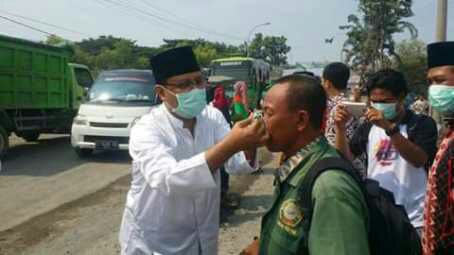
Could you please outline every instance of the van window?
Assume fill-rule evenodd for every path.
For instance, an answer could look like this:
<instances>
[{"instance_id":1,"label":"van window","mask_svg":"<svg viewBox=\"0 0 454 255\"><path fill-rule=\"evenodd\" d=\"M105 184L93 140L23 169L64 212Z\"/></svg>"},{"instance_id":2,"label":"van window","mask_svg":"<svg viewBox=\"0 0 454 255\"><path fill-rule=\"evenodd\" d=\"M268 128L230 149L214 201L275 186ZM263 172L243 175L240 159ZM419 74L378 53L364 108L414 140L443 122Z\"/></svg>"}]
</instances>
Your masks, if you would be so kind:
<instances>
[{"instance_id":1,"label":"van window","mask_svg":"<svg viewBox=\"0 0 454 255\"><path fill-rule=\"evenodd\" d=\"M139 71L111 71L109 72L102 73L95 83L90 91L90 102L95 103L113 103L113 102L122 104L155 104L155 93L154 88L155 82L151 72Z\"/></svg>"}]
</instances>

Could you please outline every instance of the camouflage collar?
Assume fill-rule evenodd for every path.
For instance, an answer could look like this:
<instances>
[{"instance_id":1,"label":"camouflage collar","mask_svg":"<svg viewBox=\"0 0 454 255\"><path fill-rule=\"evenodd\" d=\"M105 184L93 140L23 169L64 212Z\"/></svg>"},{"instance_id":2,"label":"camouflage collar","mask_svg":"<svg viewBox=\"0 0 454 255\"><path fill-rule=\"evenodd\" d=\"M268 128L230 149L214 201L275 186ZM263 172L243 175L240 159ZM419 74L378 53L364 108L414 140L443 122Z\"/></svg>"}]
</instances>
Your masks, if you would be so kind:
<instances>
[{"instance_id":1,"label":"camouflage collar","mask_svg":"<svg viewBox=\"0 0 454 255\"><path fill-rule=\"evenodd\" d=\"M319 136L319 137L299 150L295 155L289 158L278 168L276 173L276 177L281 183L285 181L288 177L300 164L300 163L310 155L328 145L327 139L323 136Z\"/></svg>"}]
</instances>

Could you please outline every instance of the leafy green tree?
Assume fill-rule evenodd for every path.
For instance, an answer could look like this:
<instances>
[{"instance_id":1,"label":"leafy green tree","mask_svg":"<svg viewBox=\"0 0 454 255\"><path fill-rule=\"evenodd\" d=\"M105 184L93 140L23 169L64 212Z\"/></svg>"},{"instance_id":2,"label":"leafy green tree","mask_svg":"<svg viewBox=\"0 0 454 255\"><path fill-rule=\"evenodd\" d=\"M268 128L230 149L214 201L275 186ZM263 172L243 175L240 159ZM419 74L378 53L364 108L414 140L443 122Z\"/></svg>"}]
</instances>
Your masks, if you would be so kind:
<instances>
[{"instance_id":1,"label":"leafy green tree","mask_svg":"<svg viewBox=\"0 0 454 255\"><path fill-rule=\"evenodd\" d=\"M202 45L195 48L194 49L194 54L195 54L198 61L201 66L208 66L211 62L213 60L217 58L218 58L219 55L216 49L216 48L213 47L208 45Z\"/></svg>"},{"instance_id":2,"label":"leafy green tree","mask_svg":"<svg viewBox=\"0 0 454 255\"><path fill-rule=\"evenodd\" d=\"M413 0L359 0L359 15L349 15L348 20L348 25L340 26L340 30L347 30L347 39L342 50L346 53L345 62L349 63L354 69L364 76L365 73L377 71L379 69L392 66L396 62L400 63L400 57L396 51L396 44L393 36L397 33L401 33L405 31L409 31L412 38L417 38L417 30L410 22L403 20L414 15L411 8Z\"/></svg>"},{"instance_id":3,"label":"leafy green tree","mask_svg":"<svg viewBox=\"0 0 454 255\"><path fill-rule=\"evenodd\" d=\"M258 32L248 48L250 56L256 58L263 59L267 61L273 65L278 66L287 64L287 53L292 49L287 44L287 39L283 36L265 36Z\"/></svg>"},{"instance_id":4,"label":"leafy green tree","mask_svg":"<svg viewBox=\"0 0 454 255\"><path fill-rule=\"evenodd\" d=\"M192 40L183 39L173 40L165 39L164 44L160 46L156 53L158 53L170 49L178 47L187 46L193 47L196 56L201 66L208 66L213 59L221 58L226 57L234 55L239 55L240 51L239 47L231 45L227 45L223 43L215 42L211 42L204 39L200 39Z\"/></svg>"},{"instance_id":5,"label":"leafy green tree","mask_svg":"<svg viewBox=\"0 0 454 255\"><path fill-rule=\"evenodd\" d=\"M150 58L142 56L138 58L135 66L139 69L149 69L150 66L149 59Z\"/></svg>"},{"instance_id":6,"label":"leafy green tree","mask_svg":"<svg viewBox=\"0 0 454 255\"><path fill-rule=\"evenodd\" d=\"M71 60L72 62L86 65L90 67L94 66L93 65L94 57L80 47L76 45L72 48L74 49L74 53Z\"/></svg>"},{"instance_id":7,"label":"leafy green tree","mask_svg":"<svg viewBox=\"0 0 454 255\"><path fill-rule=\"evenodd\" d=\"M399 69L404 73L408 81L409 86L410 90L418 94L425 95L427 92L427 88L426 74L427 62L426 47L425 43L419 40L414 39L412 40L406 40L402 42L397 45L397 53L400 57L401 61L399 65Z\"/></svg>"},{"instance_id":8,"label":"leafy green tree","mask_svg":"<svg viewBox=\"0 0 454 255\"><path fill-rule=\"evenodd\" d=\"M50 45L56 46L65 44L66 40L56 35L49 35L43 43Z\"/></svg>"}]
</instances>

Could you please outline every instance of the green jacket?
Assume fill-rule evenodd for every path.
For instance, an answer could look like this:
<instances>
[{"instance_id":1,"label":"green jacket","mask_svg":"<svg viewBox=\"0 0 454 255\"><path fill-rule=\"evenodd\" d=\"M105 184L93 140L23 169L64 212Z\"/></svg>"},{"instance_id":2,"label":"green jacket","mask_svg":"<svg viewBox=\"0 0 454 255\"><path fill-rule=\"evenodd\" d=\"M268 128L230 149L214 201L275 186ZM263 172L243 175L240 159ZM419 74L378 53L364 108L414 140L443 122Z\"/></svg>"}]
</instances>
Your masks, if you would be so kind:
<instances>
[{"instance_id":1,"label":"green jacket","mask_svg":"<svg viewBox=\"0 0 454 255\"><path fill-rule=\"evenodd\" d=\"M369 249L367 233L368 225L368 210L361 190L353 178L341 171L327 171L317 178L313 188L312 197L314 205L309 237L303 236L302 224L304 216L301 211L298 190L306 173L314 164L319 159L339 156L336 150L330 146L324 137L320 137L315 141L301 149L297 154L289 159L279 168L276 176L274 201L271 207L262 220L262 226L260 244L260 254L272 255L305 254L307 250L304 246L305 238L308 238L308 247L309 255L369 255Z\"/></svg>"}]
</instances>

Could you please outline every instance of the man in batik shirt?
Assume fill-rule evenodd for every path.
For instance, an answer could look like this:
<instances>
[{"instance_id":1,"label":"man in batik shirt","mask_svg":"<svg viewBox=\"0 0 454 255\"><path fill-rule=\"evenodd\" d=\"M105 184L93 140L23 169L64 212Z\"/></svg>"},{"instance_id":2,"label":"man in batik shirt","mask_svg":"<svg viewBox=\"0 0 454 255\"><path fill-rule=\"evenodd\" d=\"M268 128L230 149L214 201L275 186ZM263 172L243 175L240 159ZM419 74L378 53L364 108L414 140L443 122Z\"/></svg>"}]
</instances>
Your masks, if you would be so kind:
<instances>
[{"instance_id":1,"label":"man in batik shirt","mask_svg":"<svg viewBox=\"0 0 454 255\"><path fill-rule=\"evenodd\" d=\"M454 254L454 42L441 42L428 45L428 80L430 85L429 90L429 102L434 109L441 113L447 126L447 131L441 143L433 165L429 172L425 209L425 219L423 235L423 251L425 255L445 255Z\"/></svg>"}]
</instances>

